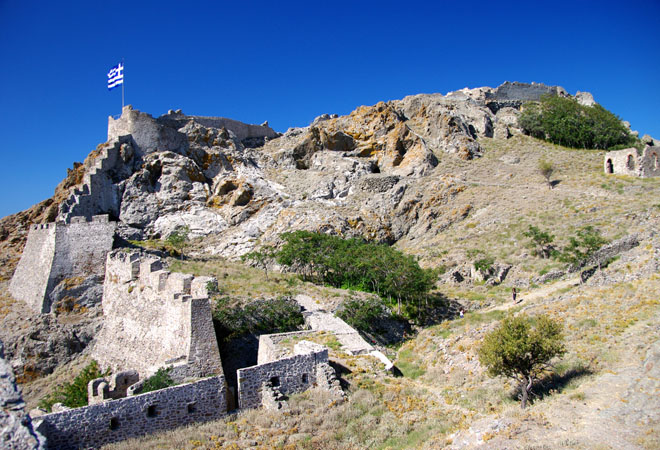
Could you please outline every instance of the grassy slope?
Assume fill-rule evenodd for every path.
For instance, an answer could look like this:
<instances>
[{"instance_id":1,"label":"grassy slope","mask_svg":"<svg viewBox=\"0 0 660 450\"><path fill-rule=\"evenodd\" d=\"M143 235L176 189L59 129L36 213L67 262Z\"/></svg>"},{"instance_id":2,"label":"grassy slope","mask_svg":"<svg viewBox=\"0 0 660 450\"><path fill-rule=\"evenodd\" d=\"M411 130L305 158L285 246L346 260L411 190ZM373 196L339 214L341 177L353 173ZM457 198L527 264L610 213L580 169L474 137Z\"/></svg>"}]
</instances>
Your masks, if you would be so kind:
<instances>
[{"instance_id":1,"label":"grassy slope","mask_svg":"<svg viewBox=\"0 0 660 450\"><path fill-rule=\"evenodd\" d=\"M647 265L658 253L660 242L650 239L605 270L611 281L579 285L564 281L522 289L523 304L510 309L508 287L444 286L440 289L451 297L481 303L484 309L425 330L398 349L397 363L405 376L396 378L366 370L361 358L334 357L351 372L342 375L350 384L351 395L345 404L332 403L323 393L311 392L293 397L289 412L251 411L216 422L120 444L112 448L220 448L412 448L465 447L514 448L545 444L552 448L616 448L627 447L654 448L658 443L658 412L646 418L643 410L657 411L657 397L635 402L627 401L631 391L644 396L638 385L645 378L641 363L650 344L658 339L660 284L657 274L648 274ZM469 261L465 251L477 248L501 261L516 265L507 282L526 281L557 264L530 256L522 234L530 223L553 232L560 244L579 227L593 224L611 239L659 225L660 179L645 180L602 175L602 152L577 152L519 136L507 141L484 140L485 157L470 163L443 156L437 175L452 176L466 187L449 206L456 209L469 204L473 207L468 217L429 239L398 243L403 250L418 254L428 266L460 264ZM475 355L481 338L507 312L547 313L565 323L568 353L558 364L558 375L531 407L522 412L512 397L512 385L504 380L485 377ZM342 297L319 288L299 285L280 274L268 283L233 266L216 274L229 294L258 295L311 291L310 296ZM540 157L554 162L558 171L553 178L561 182L550 191L535 170ZM519 157L517 165L501 162L500 157ZM210 267L196 267L188 270L211 273Z\"/></svg>"}]
</instances>

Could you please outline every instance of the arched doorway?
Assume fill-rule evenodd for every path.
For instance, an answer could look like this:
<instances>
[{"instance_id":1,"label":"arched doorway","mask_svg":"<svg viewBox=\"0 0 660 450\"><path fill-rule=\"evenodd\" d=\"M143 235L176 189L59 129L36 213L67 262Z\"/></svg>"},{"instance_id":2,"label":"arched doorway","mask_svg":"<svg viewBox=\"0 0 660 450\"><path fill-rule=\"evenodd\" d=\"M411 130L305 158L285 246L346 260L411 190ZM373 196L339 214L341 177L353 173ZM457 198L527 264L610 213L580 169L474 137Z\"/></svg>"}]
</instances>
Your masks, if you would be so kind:
<instances>
[{"instance_id":1,"label":"arched doorway","mask_svg":"<svg viewBox=\"0 0 660 450\"><path fill-rule=\"evenodd\" d=\"M613 165L612 160L608 158L606 162L606 173L611 174L613 173Z\"/></svg>"},{"instance_id":2,"label":"arched doorway","mask_svg":"<svg viewBox=\"0 0 660 450\"><path fill-rule=\"evenodd\" d=\"M628 169L630 170L634 170L635 168L635 162L633 156L634 155L629 154L627 158L627 162L626 164Z\"/></svg>"}]
</instances>

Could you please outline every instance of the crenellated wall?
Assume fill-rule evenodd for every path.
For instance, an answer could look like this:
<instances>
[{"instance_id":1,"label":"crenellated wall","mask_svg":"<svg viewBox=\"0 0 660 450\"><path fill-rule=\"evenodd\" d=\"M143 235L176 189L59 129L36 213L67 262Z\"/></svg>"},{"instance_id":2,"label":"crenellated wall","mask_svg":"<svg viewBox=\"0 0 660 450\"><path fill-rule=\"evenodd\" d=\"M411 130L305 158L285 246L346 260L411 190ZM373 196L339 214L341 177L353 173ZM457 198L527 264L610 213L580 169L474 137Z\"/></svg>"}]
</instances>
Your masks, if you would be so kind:
<instances>
[{"instance_id":1,"label":"crenellated wall","mask_svg":"<svg viewBox=\"0 0 660 450\"><path fill-rule=\"evenodd\" d=\"M189 274L174 273L164 270L161 260L143 256L138 252L115 250L107 256L103 301L104 324L91 354L102 367L110 367L114 372L132 369L137 370L141 378L146 378L165 366L173 367L177 376L204 376L222 373L221 361L212 321L208 292L209 283L215 285L215 279L210 277L195 277Z\"/></svg>"},{"instance_id":2,"label":"crenellated wall","mask_svg":"<svg viewBox=\"0 0 660 450\"><path fill-rule=\"evenodd\" d=\"M227 391L224 376L216 376L192 383L180 385L152 392L41 416L35 422L37 430L47 437L49 449L99 448L103 445L159 431L172 429L190 424L220 419L227 413Z\"/></svg>"},{"instance_id":3,"label":"crenellated wall","mask_svg":"<svg viewBox=\"0 0 660 450\"><path fill-rule=\"evenodd\" d=\"M10 293L17 299L24 301L37 313L50 313L50 303L49 294L58 283L67 278L96 274L103 275L106 255L112 248L116 223L108 221L108 215L94 216L90 223L83 217L73 217L70 223L55 223L35 225L31 226L23 253L10 283Z\"/></svg>"}]
</instances>

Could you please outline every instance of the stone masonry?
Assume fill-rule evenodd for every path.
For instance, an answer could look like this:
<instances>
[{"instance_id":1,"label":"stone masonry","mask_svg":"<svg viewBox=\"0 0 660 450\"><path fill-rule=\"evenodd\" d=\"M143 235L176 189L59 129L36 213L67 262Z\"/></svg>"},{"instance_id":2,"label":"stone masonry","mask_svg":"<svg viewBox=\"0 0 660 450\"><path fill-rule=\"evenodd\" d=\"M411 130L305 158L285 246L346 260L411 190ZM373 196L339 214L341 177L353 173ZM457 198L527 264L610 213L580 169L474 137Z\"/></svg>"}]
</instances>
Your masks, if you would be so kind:
<instances>
[{"instance_id":1,"label":"stone masonry","mask_svg":"<svg viewBox=\"0 0 660 450\"><path fill-rule=\"evenodd\" d=\"M317 370L320 365L328 365L328 349L320 345L307 341L301 341L294 346L294 355L277 360L238 370L238 395L240 408L257 408L263 406L263 399L270 397L264 394L264 389L271 390L277 387L276 394L288 395L304 391L315 385L327 385L328 380L318 380L317 375L322 372Z\"/></svg>"},{"instance_id":2,"label":"stone masonry","mask_svg":"<svg viewBox=\"0 0 660 450\"><path fill-rule=\"evenodd\" d=\"M224 376L216 376L192 383L180 385L135 396L104 402L86 407L67 410L42 416L35 420L36 429L47 437L49 449L99 448L103 445L159 431L167 430L194 423L216 420L227 414L227 392Z\"/></svg>"},{"instance_id":3,"label":"stone masonry","mask_svg":"<svg viewBox=\"0 0 660 450\"><path fill-rule=\"evenodd\" d=\"M84 217L74 217L69 224L63 222L35 225L30 228L26 245L19 263L12 278L9 289L12 296L27 303L32 309L39 313L49 313L51 308L49 295L55 286L65 279L80 276L88 276L92 274L103 275L106 255L112 249L116 223L110 222L107 215L93 216L91 222L86 221Z\"/></svg>"},{"instance_id":4,"label":"stone masonry","mask_svg":"<svg viewBox=\"0 0 660 450\"><path fill-rule=\"evenodd\" d=\"M163 263L156 258L143 256L137 251L116 250L107 255L103 300L104 323L92 352L92 357L98 361L101 367L109 367L114 371L137 370L141 379L148 377L162 367L172 367L177 377L223 374L221 362L211 315L211 309L208 297L208 287L217 283L212 277L195 277L189 274L171 273L163 269Z\"/></svg>"},{"instance_id":5,"label":"stone masonry","mask_svg":"<svg viewBox=\"0 0 660 450\"><path fill-rule=\"evenodd\" d=\"M639 155L636 148L632 148L609 152L605 154L604 161L604 170L606 174L618 174L634 176L643 178L660 176L660 147L656 146L646 146L644 150Z\"/></svg>"}]
</instances>

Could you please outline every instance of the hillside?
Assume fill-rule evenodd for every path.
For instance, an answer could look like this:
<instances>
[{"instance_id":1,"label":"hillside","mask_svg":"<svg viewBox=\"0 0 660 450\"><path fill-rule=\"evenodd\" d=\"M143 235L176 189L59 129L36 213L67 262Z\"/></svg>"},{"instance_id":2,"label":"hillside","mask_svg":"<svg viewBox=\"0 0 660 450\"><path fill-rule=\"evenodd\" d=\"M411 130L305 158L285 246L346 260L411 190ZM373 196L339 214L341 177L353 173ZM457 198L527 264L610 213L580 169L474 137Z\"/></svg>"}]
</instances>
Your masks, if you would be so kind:
<instances>
[{"instance_id":1,"label":"hillside","mask_svg":"<svg viewBox=\"0 0 660 450\"><path fill-rule=\"evenodd\" d=\"M229 128L216 128L208 121L174 112L157 119L141 116L167 138L151 149L141 141L109 140L73 169L51 199L0 221L2 270L0 284L1 336L30 408L57 383L72 378L86 360L87 349L99 328L99 304L37 317L9 295L7 287L25 239L27 224L107 212L120 222L119 232L125 240L157 242L182 224L190 227L192 240L183 261L169 260L173 270L216 276L222 293L239 303L254 299L307 294L334 312L346 299L367 298L370 294L314 285L288 273L265 274L238 261L240 256L265 244L279 244L281 232L302 229L384 242L418 258L422 266L439 270L434 295L445 301L435 320L379 337L380 349L394 361L402 376L384 374L366 357L349 357L333 349L330 354L349 394L346 403L331 403L323 393L312 391L292 397L288 412L248 411L227 419L112 446L116 448L552 448L656 448L660 443L660 300L660 179L603 174L603 150L572 150L522 135L514 122L523 101L546 92L569 95L555 86L507 84L503 86L417 96L357 109L347 117L322 116L307 127L276 135L263 124L264 136L242 136ZM506 313L548 314L564 323L567 352L528 409L520 410L511 382L486 377L475 353L483 337ZM591 225L610 243L633 238L635 244L618 248L613 256L583 268L590 272L581 279L581 270L569 271L567 263L535 256L525 233L531 225L553 233L558 250L567 245L578 230ZM541 159L553 163L552 190L538 170ZM479 259L490 259L491 274L477 273L472 266ZM98 186L117 194L112 201L93 199ZM517 287L521 303L511 303L511 288ZM460 307L467 310L464 318L456 317Z\"/></svg>"}]
</instances>

